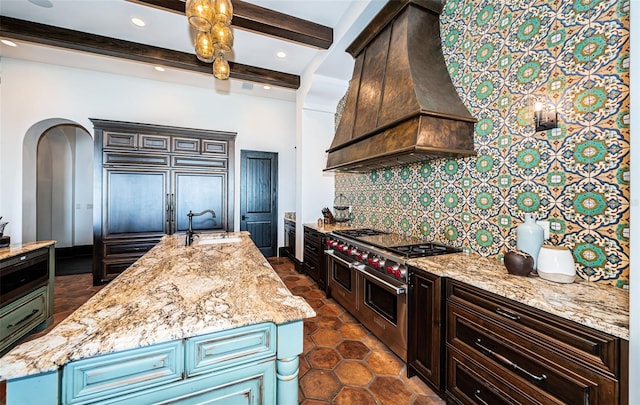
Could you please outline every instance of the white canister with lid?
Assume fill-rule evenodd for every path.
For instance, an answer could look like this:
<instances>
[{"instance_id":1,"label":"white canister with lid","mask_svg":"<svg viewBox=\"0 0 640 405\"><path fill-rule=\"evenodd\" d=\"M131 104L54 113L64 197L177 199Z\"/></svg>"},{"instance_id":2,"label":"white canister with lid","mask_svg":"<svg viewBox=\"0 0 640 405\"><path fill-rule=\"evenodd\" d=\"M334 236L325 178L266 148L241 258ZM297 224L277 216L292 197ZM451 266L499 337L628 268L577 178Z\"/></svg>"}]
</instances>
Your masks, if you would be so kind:
<instances>
[{"instance_id":1,"label":"white canister with lid","mask_svg":"<svg viewBox=\"0 0 640 405\"><path fill-rule=\"evenodd\" d=\"M537 271L540 277L547 280L560 283L570 283L574 282L576 275L575 264L571 250L563 246L558 246L549 244L545 244L540 249L537 262Z\"/></svg>"}]
</instances>

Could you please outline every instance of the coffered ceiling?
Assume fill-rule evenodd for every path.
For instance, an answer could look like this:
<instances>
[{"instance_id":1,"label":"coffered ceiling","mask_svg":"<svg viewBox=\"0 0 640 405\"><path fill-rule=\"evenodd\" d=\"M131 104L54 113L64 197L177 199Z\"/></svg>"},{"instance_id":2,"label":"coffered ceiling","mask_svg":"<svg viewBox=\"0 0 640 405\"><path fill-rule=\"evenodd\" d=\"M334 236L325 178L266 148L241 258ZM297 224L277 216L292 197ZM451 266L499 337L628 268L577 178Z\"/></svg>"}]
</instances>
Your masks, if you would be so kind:
<instances>
[{"instance_id":1,"label":"coffered ceiling","mask_svg":"<svg viewBox=\"0 0 640 405\"><path fill-rule=\"evenodd\" d=\"M232 80L225 83L215 80L211 73L211 65L199 62L193 52L194 31L190 27L183 12L184 2L175 0L0 0L0 37L18 43L17 48L0 44L0 55L9 57L201 86L208 86L220 91L238 91L278 98L293 99L301 77L306 74L314 74L338 81L347 81L351 76L352 59L344 50L387 0L265 0L233 1L235 9L233 25L235 40L231 60ZM132 24L131 18L141 18L146 24L143 28ZM165 71L155 71L156 66L163 67ZM270 85L271 89L265 90L263 85ZM278 57L279 51L287 56Z\"/></svg>"}]
</instances>

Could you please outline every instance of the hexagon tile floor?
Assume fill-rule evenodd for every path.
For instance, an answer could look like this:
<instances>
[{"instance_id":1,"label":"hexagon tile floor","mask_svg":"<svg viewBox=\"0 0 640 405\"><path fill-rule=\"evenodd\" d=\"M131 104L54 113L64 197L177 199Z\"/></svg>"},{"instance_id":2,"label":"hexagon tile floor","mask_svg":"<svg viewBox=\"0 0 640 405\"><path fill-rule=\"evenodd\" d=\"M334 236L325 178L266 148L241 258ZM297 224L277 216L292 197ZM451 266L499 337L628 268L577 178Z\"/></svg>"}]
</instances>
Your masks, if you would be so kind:
<instances>
[{"instance_id":1,"label":"hexagon tile floor","mask_svg":"<svg viewBox=\"0 0 640 405\"><path fill-rule=\"evenodd\" d=\"M417 377L407 378L405 364L354 318L332 299L327 299L325 295L310 278L296 272L293 265L287 258L269 258L270 263L293 293L304 298L316 310L317 316L304 321L304 346L303 353L300 357L300 379L299 402L304 405L334 404L347 405L362 405L445 404L442 400Z\"/></svg>"}]
</instances>

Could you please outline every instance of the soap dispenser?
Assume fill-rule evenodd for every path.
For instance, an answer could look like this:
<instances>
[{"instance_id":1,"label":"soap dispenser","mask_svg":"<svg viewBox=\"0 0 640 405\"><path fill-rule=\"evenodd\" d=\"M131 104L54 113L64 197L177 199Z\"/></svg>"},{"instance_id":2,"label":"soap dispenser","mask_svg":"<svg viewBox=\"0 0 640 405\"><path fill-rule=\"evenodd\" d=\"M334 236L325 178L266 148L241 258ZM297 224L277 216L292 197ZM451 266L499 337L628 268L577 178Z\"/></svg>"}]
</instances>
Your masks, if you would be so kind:
<instances>
[{"instance_id":1,"label":"soap dispenser","mask_svg":"<svg viewBox=\"0 0 640 405\"><path fill-rule=\"evenodd\" d=\"M517 245L517 249L531 255L534 260L534 269L537 269L538 257L539 252L544 240L544 229L536 223L534 215L531 213L525 213L525 221L516 228Z\"/></svg>"}]
</instances>

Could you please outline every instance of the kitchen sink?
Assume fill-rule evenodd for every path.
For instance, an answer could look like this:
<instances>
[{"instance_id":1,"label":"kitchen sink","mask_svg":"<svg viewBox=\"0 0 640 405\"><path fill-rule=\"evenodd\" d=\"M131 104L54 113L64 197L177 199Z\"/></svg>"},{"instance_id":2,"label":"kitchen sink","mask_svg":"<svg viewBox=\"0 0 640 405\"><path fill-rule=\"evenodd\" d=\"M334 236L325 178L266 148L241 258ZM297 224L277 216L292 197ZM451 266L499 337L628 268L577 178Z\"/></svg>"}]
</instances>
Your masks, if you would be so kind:
<instances>
[{"instance_id":1,"label":"kitchen sink","mask_svg":"<svg viewBox=\"0 0 640 405\"><path fill-rule=\"evenodd\" d=\"M217 244L236 243L241 241L243 238L235 236L230 237L226 236L218 236L214 237L199 237L194 240L193 245L210 245Z\"/></svg>"}]
</instances>

